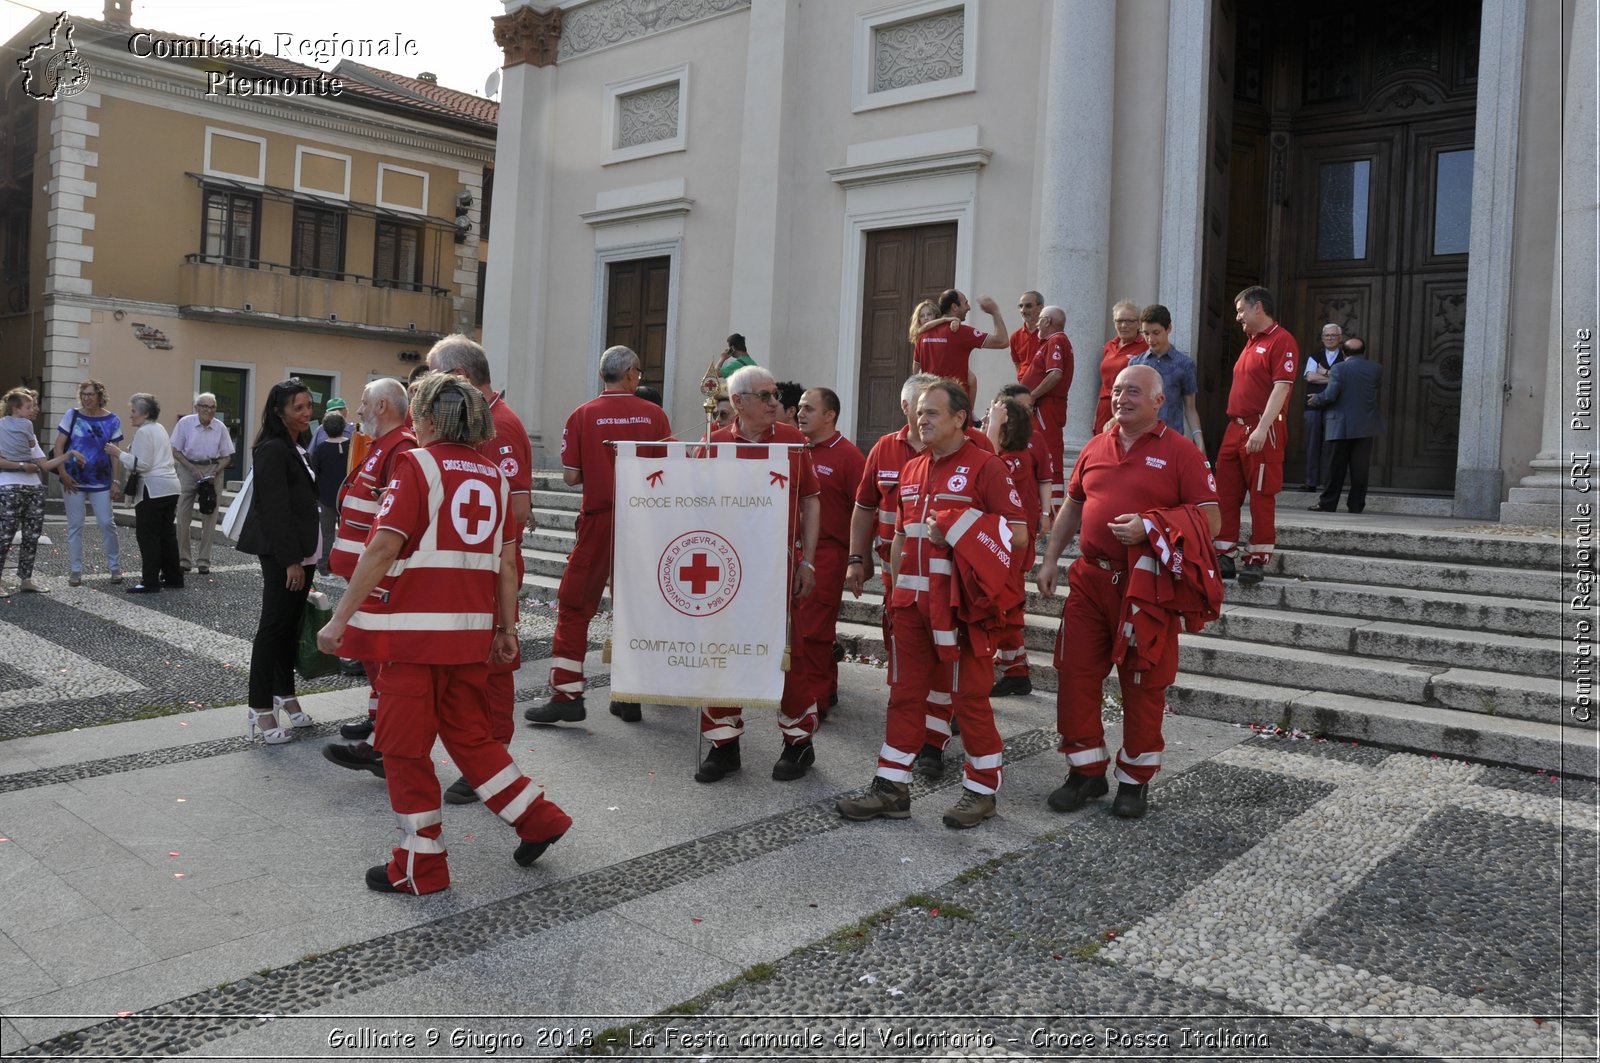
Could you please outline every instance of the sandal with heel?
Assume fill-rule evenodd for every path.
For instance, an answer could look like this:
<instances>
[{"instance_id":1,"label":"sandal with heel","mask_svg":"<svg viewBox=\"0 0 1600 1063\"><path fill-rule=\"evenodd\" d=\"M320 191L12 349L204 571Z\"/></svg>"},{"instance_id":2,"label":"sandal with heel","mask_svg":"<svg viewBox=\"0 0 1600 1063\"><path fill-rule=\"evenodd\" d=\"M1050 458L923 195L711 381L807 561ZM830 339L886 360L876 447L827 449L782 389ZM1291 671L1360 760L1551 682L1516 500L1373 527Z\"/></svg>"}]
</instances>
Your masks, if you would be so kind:
<instances>
[{"instance_id":1,"label":"sandal with heel","mask_svg":"<svg viewBox=\"0 0 1600 1063\"><path fill-rule=\"evenodd\" d=\"M312 726L314 722L313 718L300 708L297 698L292 696L287 698L274 696L274 712L281 711L285 713L288 725L294 728L304 728Z\"/></svg>"},{"instance_id":2,"label":"sandal with heel","mask_svg":"<svg viewBox=\"0 0 1600 1063\"><path fill-rule=\"evenodd\" d=\"M253 740L255 732L259 730L263 741L269 745L286 743L292 740L290 732L277 723L276 709L261 710L247 709L245 736L248 740ZM266 726L263 721L271 721L272 726Z\"/></svg>"}]
</instances>

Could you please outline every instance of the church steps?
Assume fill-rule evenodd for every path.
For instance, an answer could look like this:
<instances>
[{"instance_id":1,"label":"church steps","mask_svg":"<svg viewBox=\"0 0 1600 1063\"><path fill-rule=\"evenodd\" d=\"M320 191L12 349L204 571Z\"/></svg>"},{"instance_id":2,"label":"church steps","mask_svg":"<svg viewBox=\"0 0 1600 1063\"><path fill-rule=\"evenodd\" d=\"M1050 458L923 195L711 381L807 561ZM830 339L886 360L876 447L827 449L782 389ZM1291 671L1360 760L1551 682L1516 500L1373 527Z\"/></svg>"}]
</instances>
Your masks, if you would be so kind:
<instances>
[{"instance_id":1,"label":"church steps","mask_svg":"<svg viewBox=\"0 0 1600 1063\"><path fill-rule=\"evenodd\" d=\"M1354 557L1301 550L1281 549L1275 553L1267 571L1269 575L1323 582L1349 583L1354 575L1367 585L1505 597L1555 601L1560 593L1560 574L1558 569L1543 570L1375 557Z\"/></svg>"},{"instance_id":2,"label":"church steps","mask_svg":"<svg viewBox=\"0 0 1600 1063\"><path fill-rule=\"evenodd\" d=\"M1399 560L1435 561L1446 554L1454 563L1548 570L1558 568L1561 562L1560 541L1552 537L1522 537L1472 532L1421 531L1396 534L1391 525L1382 530L1280 522L1277 529L1277 545L1283 549Z\"/></svg>"}]
</instances>

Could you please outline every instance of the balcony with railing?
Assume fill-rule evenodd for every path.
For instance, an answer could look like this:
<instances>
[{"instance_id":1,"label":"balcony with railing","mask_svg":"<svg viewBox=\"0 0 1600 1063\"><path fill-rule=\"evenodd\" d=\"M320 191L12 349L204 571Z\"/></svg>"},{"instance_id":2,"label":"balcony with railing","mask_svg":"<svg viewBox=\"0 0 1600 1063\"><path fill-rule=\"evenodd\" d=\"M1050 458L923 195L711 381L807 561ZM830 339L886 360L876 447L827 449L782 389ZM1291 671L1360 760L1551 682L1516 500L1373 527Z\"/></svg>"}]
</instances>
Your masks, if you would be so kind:
<instances>
[{"instance_id":1,"label":"balcony with railing","mask_svg":"<svg viewBox=\"0 0 1600 1063\"><path fill-rule=\"evenodd\" d=\"M351 273L323 274L294 269L285 264L189 253L180 269L179 310L184 317L236 320L249 323L347 334L352 332L402 337L441 336L451 331L453 307L450 290L425 284L389 281Z\"/></svg>"}]
</instances>

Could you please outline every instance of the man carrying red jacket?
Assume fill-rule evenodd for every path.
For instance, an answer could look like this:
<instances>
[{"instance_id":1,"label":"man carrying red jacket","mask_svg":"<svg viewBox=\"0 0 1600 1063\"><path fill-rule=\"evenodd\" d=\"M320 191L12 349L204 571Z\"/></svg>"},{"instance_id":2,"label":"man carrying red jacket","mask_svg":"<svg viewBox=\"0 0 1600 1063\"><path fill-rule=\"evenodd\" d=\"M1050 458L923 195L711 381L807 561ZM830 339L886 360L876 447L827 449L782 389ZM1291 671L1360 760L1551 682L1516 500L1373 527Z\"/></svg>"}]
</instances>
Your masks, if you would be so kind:
<instances>
[{"instance_id":1,"label":"man carrying red jacket","mask_svg":"<svg viewBox=\"0 0 1600 1063\"><path fill-rule=\"evenodd\" d=\"M520 525L508 521L509 487L499 469L473 448L494 436L489 407L475 387L445 375L431 375L418 383L411 407L419 446L401 456L346 594L317 639L323 651L385 661L382 676L383 711L377 719L376 744L384 754L389 796L404 836L387 862L368 869L366 883L373 891L425 894L447 889L450 880L442 834L441 792L430 755L437 738L488 808L513 827L521 840L512 858L527 867L566 832L572 822L517 766L491 730L487 695L490 660L504 664L517 654L515 619Z\"/></svg>"},{"instance_id":2,"label":"man carrying red jacket","mask_svg":"<svg viewBox=\"0 0 1600 1063\"><path fill-rule=\"evenodd\" d=\"M1160 374L1148 365L1131 365L1118 374L1111 391L1115 429L1092 436L1081 451L1068 486L1067 499L1045 549L1038 577L1040 592L1054 595L1059 577L1058 560L1066 544L1081 530L1080 555L1067 572L1069 587L1054 655L1058 672L1057 727L1070 771L1063 785L1049 795L1048 804L1054 810L1068 813L1109 792L1105 775L1109 762L1101 710L1104 682L1118 656L1117 641L1123 635L1132 551L1150 537L1142 513L1191 505L1205 515L1205 534L1214 535L1220 522L1215 483L1198 448L1158 419L1164 396ZM1161 764L1165 692L1177 674L1178 626L1172 623L1159 632L1146 631L1146 642L1122 650L1118 671L1124 710L1123 742L1116 759L1117 794L1112 812L1127 819L1142 816L1147 808L1147 786Z\"/></svg>"},{"instance_id":3,"label":"man carrying red jacket","mask_svg":"<svg viewBox=\"0 0 1600 1063\"><path fill-rule=\"evenodd\" d=\"M840 799L836 808L845 819L909 818L909 785L925 725L923 713L939 660L954 657L954 711L967 753L962 797L942 818L947 828L972 828L995 814L995 793L1001 784L1002 746L989 700L994 646L990 628L999 623L1003 603L990 607L988 618L974 616L971 596L963 601L969 608L952 619L949 592L957 574L947 534L986 518L999 518L1011 531L1007 549L1026 552L1030 543L1019 496L1001 459L973 444L965 435L970 409L963 386L943 379L924 389L917 405L919 433L928 450L907 463L900 476L895 536L891 552L894 591L890 602L890 691L885 738L873 782L864 797ZM1004 591L1010 563L1009 554L992 570L988 587ZM947 513L942 524L935 511L962 510L960 518ZM934 594L935 581L945 590L942 596Z\"/></svg>"},{"instance_id":4,"label":"man carrying red jacket","mask_svg":"<svg viewBox=\"0 0 1600 1063\"><path fill-rule=\"evenodd\" d=\"M418 445L409 427L407 388L394 378L381 378L366 385L356 413L363 433L371 437L365 457L344 480L338 500L339 522L329 561L331 572L347 581L353 576L381 504L384 489L392 481L395 458ZM384 775L382 757L369 742L380 703L381 660L371 659L361 661L369 682L368 719L341 727L342 737L355 740L348 744L331 743L322 748L325 759L342 767Z\"/></svg>"}]
</instances>

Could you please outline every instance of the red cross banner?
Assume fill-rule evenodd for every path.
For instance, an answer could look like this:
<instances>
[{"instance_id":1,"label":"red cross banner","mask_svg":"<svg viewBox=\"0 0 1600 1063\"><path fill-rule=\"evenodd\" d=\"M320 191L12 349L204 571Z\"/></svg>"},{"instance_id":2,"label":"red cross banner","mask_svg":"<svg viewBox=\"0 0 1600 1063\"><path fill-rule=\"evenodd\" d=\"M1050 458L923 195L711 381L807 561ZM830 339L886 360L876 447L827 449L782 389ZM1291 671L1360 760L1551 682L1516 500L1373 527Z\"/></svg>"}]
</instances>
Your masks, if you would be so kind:
<instances>
[{"instance_id":1,"label":"red cross banner","mask_svg":"<svg viewBox=\"0 0 1600 1063\"><path fill-rule=\"evenodd\" d=\"M612 695L615 699L660 704L778 707L783 689L782 663L787 631L789 493L792 488L789 447L724 443L708 450L702 443L616 443L613 576Z\"/></svg>"}]
</instances>

